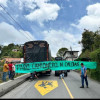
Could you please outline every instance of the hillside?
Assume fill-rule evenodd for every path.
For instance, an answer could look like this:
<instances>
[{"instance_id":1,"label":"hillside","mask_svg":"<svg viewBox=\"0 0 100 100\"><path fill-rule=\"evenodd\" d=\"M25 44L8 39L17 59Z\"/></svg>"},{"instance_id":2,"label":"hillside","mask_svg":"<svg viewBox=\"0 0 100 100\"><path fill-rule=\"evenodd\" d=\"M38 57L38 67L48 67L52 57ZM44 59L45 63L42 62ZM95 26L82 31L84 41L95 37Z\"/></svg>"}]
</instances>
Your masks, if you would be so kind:
<instances>
[{"instance_id":1,"label":"hillside","mask_svg":"<svg viewBox=\"0 0 100 100\"><path fill-rule=\"evenodd\" d=\"M22 51L22 47L20 45L16 45L12 43L7 46L0 46L1 52L0 56L0 60L6 57L16 58L20 58L23 57Z\"/></svg>"},{"instance_id":2,"label":"hillside","mask_svg":"<svg viewBox=\"0 0 100 100\"><path fill-rule=\"evenodd\" d=\"M77 60L81 60L81 58L90 58L91 60L92 61L98 62L97 63L97 68L93 70L89 70L88 73L90 77L96 80L100 81L100 32L98 31L94 32L87 30L85 30L82 34L82 40L79 42L82 46L83 47L82 52Z\"/></svg>"}]
</instances>

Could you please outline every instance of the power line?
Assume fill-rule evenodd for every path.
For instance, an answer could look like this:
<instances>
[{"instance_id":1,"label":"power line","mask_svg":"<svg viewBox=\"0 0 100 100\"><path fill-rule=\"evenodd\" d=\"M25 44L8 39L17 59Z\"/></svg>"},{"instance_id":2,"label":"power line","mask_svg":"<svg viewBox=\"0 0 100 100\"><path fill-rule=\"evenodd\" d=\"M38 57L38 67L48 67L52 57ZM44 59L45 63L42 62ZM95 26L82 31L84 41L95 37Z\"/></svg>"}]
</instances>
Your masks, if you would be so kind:
<instances>
[{"instance_id":1,"label":"power line","mask_svg":"<svg viewBox=\"0 0 100 100\"><path fill-rule=\"evenodd\" d=\"M0 16L4 19L8 21L8 19L0 13ZM18 30L21 34L22 32ZM26 37L28 40L30 39ZM10 22L10 21L9 20L9 22ZM5 40L5 42L6 42L6 41Z\"/></svg>"},{"instance_id":2,"label":"power line","mask_svg":"<svg viewBox=\"0 0 100 100\"><path fill-rule=\"evenodd\" d=\"M9 11L8 13L2 5L0 5L0 6L8 15L19 27L23 30L24 30L20 24L9 14ZM33 39L25 32L23 33L26 33L28 37L27 36L27 40L29 36L33 41ZM22 31L17 30L20 32ZM26 37L26 36L25 35L25 37Z\"/></svg>"}]
</instances>

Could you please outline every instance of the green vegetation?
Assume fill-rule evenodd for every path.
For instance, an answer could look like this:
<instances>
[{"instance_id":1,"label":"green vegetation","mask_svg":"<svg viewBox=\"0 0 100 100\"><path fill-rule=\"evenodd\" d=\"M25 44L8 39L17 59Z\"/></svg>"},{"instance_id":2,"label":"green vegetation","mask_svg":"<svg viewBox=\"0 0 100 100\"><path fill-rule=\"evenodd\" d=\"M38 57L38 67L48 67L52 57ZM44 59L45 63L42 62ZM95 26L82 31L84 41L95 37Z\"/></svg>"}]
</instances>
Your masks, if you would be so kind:
<instances>
[{"instance_id":1,"label":"green vegetation","mask_svg":"<svg viewBox=\"0 0 100 100\"><path fill-rule=\"evenodd\" d=\"M2 83L2 79L1 81L2 76L1 72L3 72L3 66L5 61L4 58L9 58L7 57L12 58L19 58L23 57L22 48L20 45L16 45L12 43L7 46L4 46L0 45L1 54L0 55L0 83ZM15 77L17 77L22 75L24 74L16 74ZM19 50L17 51L13 51L14 49ZM7 77L7 82L9 80Z\"/></svg>"},{"instance_id":2,"label":"green vegetation","mask_svg":"<svg viewBox=\"0 0 100 100\"><path fill-rule=\"evenodd\" d=\"M90 78L91 76L92 78L97 80L100 81L100 49L98 49L90 53L90 59L91 57L92 61L96 61L98 64L97 63L97 68L93 70L91 70L89 74L90 74Z\"/></svg>"},{"instance_id":3,"label":"green vegetation","mask_svg":"<svg viewBox=\"0 0 100 100\"><path fill-rule=\"evenodd\" d=\"M16 73L14 78L16 78L24 74L22 73ZM6 80L9 81L8 74ZM0 79L0 83L3 83L2 79L1 81ZM0 78L2 78L1 74L0 73Z\"/></svg>"},{"instance_id":4,"label":"green vegetation","mask_svg":"<svg viewBox=\"0 0 100 100\"><path fill-rule=\"evenodd\" d=\"M87 30L85 30L82 35L82 40L78 43L82 44L83 47L82 52L78 59L76 60L80 61L82 57L83 58L90 58L92 62L93 61L96 61L97 63L97 68L93 70L88 71L88 75L92 78L98 81L100 81L100 36L99 31L94 32Z\"/></svg>"},{"instance_id":5,"label":"green vegetation","mask_svg":"<svg viewBox=\"0 0 100 100\"><path fill-rule=\"evenodd\" d=\"M56 59L53 57L51 57L51 60L54 61Z\"/></svg>"},{"instance_id":6,"label":"green vegetation","mask_svg":"<svg viewBox=\"0 0 100 100\"><path fill-rule=\"evenodd\" d=\"M2 51L0 55L0 60L6 57L8 57L11 58L9 57L14 58L19 58L23 57L22 51L22 47L19 45L15 45L12 43L7 46L0 46L0 50ZM17 49L18 51L17 52L13 51L13 49Z\"/></svg>"},{"instance_id":7,"label":"green vegetation","mask_svg":"<svg viewBox=\"0 0 100 100\"><path fill-rule=\"evenodd\" d=\"M68 50L67 48L60 48L57 53L56 56L58 57L62 57L64 53L64 52Z\"/></svg>"}]
</instances>

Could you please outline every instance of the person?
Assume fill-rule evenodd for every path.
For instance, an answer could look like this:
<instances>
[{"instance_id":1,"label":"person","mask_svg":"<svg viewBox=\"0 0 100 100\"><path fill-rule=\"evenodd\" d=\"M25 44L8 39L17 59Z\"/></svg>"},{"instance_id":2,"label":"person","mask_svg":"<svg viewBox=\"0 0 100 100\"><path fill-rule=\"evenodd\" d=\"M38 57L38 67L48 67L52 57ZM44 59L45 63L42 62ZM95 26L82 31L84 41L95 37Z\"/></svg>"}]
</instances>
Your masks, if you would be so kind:
<instances>
[{"instance_id":1,"label":"person","mask_svg":"<svg viewBox=\"0 0 100 100\"><path fill-rule=\"evenodd\" d=\"M12 67L12 80L14 80L15 72L15 62Z\"/></svg>"},{"instance_id":2,"label":"person","mask_svg":"<svg viewBox=\"0 0 100 100\"><path fill-rule=\"evenodd\" d=\"M9 70L8 61L6 61L3 67L3 74L2 79L4 83L6 81L6 77L8 73Z\"/></svg>"},{"instance_id":3,"label":"person","mask_svg":"<svg viewBox=\"0 0 100 100\"><path fill-rule=\"evenodd\" d=\"M37 78L38 79L36 71L32 72L34 73L31 73L32 80L34 80L34 78Z\"/></svg>"},{"instance_id":4,"label":"person","mask_svg":"<svg viewBox=\"0 0 100 100\"><path fill-rule=\"evenodd\" d=\"M13 65L11 61L8 65L9 67L9 79L12 79L12 67Z\"/></svg>"},{"instance_id":5,"label":"person","mask_svg":"<svg viewBox=\"0 0 100 100\"><path fill-rule=\"evenodd\" d=\"M59 78L62 79L63 78L64 80L64 71L60 71L60 75Z\"/></svg>"},{"instance_id":6,"label":"person","mask_svg":"<svg viewBox=\"0 0 100 100\"><path fill-rule=\"evenodd\" d=\"M83 65L85 64L81 63L81 69L80 73L82 85L80 88L84 88L84 79L86 83L86 85L87 89L88 88L88 84L87 75L87 68Z\"/></svg>"}]
</instances>

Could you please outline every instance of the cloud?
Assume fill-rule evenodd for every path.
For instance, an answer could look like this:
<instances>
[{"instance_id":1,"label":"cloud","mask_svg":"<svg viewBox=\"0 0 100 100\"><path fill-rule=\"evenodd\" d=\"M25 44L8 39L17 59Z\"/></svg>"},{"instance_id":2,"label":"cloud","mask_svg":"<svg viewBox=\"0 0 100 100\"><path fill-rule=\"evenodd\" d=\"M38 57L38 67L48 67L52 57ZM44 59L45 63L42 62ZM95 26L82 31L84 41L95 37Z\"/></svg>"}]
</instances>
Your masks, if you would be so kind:
<instances>
[{"instance_id":1,"label":"cloud","mask_svg":"<svg viewBox=\"0 0 100 100\"><path fill-rule=\"evenodd\" d=\"M44 36L44 40L48 41L48 42L50 45L51 53L53 57L56 57L56 54L59 49L63 47L65 47L69 49L70 51L70 46L72 46L73 50L77 50L81 52L81 48L79 44L78 43L79 39L81 39L81 34L80 36L76 35L73 35L67 32L65 32L61 30L52 30L48 31L45 31L43 32Z\"/></svg>"},{"instance_id":2,"label":"cloud","mask_svg":"<svg viewBox=\"0 0 100 100\"><path fill-rule=\"evenodd\" d=\"M18 5L20 10L24 10L22 9L27 8L32 10L37 6L34 4L34 0L14 0L14 2Z\"/></svg>"},{"instance_id":3,"label":"cloud","mask_svg":"<svg viewBox=\"0 0 100 100\"><path fill-rule=\"evenodd\" d=\"M86 8L87 12L87 15L83 16L79 21L78 19L78 24L71 24L71 25L80 29L80 30L87 29L91 30L92 31L97 31L99 29L100 25L100 3L95 3L97 4L90 5Z\"/></svg>"},{"instance_id":4,"label":"cloud","mask_svg":"<svg viewBox=\"0 0 100 100\"><path fill-rule=\"evenodd\" d=\"M7 6L7 1L9 0L0 0L0 4L5 5L3 6Z\"/></svg>"},{"instance_id":5,"label":"cloud","mask_svg":"<svg viewBox=\"0 0 100 100\"><path fill-rule=\"evenodd\" d=\"M56 19L58 16L58 12L60 9L60 7L56 4L46 3L50 0L42 0L44 1L40 0L36 1L36 0L35 1L37 5L38 9L35 10L30 13L31 14L25 15L26 19L28 19L30 21L36 21L42 26L43 26L43 22L46 21L52 20L56 20Z\"/></svg>"},{"instance_id":6,"label":"cloud","mask_svg":"<svg viewBox=\"0 0 100 100\"><path fill-rule=\"evenodd\" d=\"M7 7L7 1L9 0L0 0L0 4L6 7ZM4 10L1 8L0 6L0 10Z\"/></svg>"},{"instance_id":7,"label":"cloud","mask_svg":"<svg viewBox=\"0 0 100 100\"><path fill-rule=\"evenodd\" d=\"M28 41L35 40L34 36L31 35L30 32L22 30L18 30L13 27L13 26L8 24L8 23L3 22L1 23L0 24L0 44L7 44L11 43L22 44Z\"/></svg>"},{"instance_id":8,"label":"cloud","mask_svg":"<svg viewBox=\"0 0 100 100\"><path fill-rule=\"evenodd\" d=\"M23 12L21 13L24 13L25 18L30 21L37 21L41 26L45 25L42 23L45 22L52 20L52 21L57 19L58 15L58 10L59 12L60 8L56 3L52 3L48 2L51 0L16 0L12 1L8 0L0 0L0 4L2 4L6 6L7 6L7 1L8 2L10 2L8 4L12 4L12 3L20 9L17 9Z\"/></svg>"}]
</instances>

